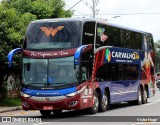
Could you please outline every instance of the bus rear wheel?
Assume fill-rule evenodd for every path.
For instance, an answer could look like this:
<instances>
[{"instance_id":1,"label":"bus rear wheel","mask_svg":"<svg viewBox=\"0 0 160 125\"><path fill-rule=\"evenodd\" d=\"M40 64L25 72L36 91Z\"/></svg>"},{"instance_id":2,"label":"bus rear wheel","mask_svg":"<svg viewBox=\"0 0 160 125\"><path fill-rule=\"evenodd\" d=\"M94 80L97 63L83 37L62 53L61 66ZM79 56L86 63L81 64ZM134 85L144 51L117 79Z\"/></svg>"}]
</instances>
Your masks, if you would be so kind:
<instances>
[{"instance_id":1,"label":"bus rear wheel","mask_svg":"<svg viewBox=\"0 0 160 125\"><path fill-rule=\"evenodd\" d=\"M108 108L109 110L109 101L107 92L105 91L103 96L99 101L99 111L101 112L105 112Z\"/></svg>"},{"instance_id":2,"label":"bus rear wheel","mask_svg":"<svg viewBox=\"0 0 160 125\"><path fill-rule=\"evenodd\" d=\"M89 109L89 113L92 114L96 114L98 112L99 104L99 100L97 92L95 91L93 99L94 103L92 107L90 108Z\"/></svg>"},{"instance_id":3,"label":"bus rear wheel","mask_svg":"<svg viewBox=\"0 0 160 125\"><path fill-rule=\"evenodd\" d=\"M147 90L145 88L143 91L143 97L142 95L143 99L142 97L142 103L145 104L147 103Z\"/></svg>"},{"instance_id":4,"label":"bus rear wheel","mask_svg":"<svg viewBox=\"0 0 160 125\"><path fill-rule=\"evenodd\" d=\"M51 115L51 111L49 110L40 110L40 113L44 116L50 116Z\"/></svg>"},{"instance_id":5,"label":"bus rear wheel","mask_svg":"<svg viewBox=\"0 0 160 125\"><path fill-rule=\"evenodd\" d=\"M141 105L142 103L143 98L142 100L143 97L143 94L141 88L139 86L138 93L138 97L136 101L137 106L138 105Z\"/></svg>"}]
</instances>

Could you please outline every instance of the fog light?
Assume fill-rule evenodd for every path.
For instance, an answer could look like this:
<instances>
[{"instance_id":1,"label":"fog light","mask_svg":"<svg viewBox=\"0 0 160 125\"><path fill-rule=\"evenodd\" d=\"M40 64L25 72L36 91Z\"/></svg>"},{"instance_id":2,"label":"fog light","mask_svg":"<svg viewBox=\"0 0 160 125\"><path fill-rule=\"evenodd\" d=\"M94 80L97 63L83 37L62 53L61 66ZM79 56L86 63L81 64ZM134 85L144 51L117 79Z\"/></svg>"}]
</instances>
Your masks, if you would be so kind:
<instances>
[{"instance_id":1,"label":"fog light","mask_svg":"<svg viewBox=\"0 0 160 125\"><path fill-rule=\"evenodd\" d=\"M29 107L28 103L24 102L21 104L25 107Z\"/></svg>"},{"instance_id":2,"label":"fog light","mask_svg":"<svg viewBox=\"0 0 160 125\"><path fill-rule=\"evenodd\" d=\"M69 105L69 107L73 107L77 105L78 103L78 101L72 101Z\"/></svg>"}]
</instances>

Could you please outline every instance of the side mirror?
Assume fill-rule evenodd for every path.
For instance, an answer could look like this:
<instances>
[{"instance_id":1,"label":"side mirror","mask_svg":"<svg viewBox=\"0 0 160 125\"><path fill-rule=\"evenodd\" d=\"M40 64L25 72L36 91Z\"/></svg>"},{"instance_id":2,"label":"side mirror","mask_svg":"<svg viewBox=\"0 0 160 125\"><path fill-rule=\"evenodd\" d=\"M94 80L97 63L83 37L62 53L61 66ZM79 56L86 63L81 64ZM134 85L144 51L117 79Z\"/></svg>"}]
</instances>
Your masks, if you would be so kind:
<instances>
[{"instance_id":1,"label":"side mirror","mask_svg":"<svg viewBox=\"0 0 160 125\"><path fill-rule=\"evenodd\" d=\"M12 67L12 61L14 54L18 52L22 52L23 50L21 48L18 48L11 50L8 55L9 68L10 67Z\"/></svg>"},{"instance_id":2,"label":"side mirror","mask_svg":"<svg viewBox=\"0 0 160 125\"><path fill-rule=\"evenodd\" d=\"M86 45L82 45L84 46L80 46L76 51L74 55L74 65L79 65L80 63L81 51L82 53L83 49L84 49L88 46Z\"/></svg>"}]
</instances>

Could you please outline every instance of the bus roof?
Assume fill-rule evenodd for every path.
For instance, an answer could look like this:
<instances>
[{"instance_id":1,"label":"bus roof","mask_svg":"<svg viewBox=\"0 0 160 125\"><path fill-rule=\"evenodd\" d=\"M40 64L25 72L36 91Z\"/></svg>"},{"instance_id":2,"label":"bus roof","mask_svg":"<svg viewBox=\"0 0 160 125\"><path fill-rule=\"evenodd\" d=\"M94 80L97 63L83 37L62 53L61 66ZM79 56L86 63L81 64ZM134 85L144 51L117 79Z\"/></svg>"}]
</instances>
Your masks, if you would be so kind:
<instances>
[{"instance_id":1,"label":"bus roof","mask_svg":"<svg viewBox=\"0 0 160 125\"><path fill-rule=\"evenodd\" d=\"M97 22L111 26L123 29L130 30L131 31L140 33L145 34L151 34L151 33L143 31L136 29L130 28L125 26L114 24L110 24L112 23L107 22L107 20L98 19L92 18L54 18L52 19L44 19L32 21L31 23L37 23L52 22L63 22L67 21L65 22L71 21L75 21L86 22L90 21L93 22L91 21L96 22L97 20Z\"/></svg>"}]
</instances>

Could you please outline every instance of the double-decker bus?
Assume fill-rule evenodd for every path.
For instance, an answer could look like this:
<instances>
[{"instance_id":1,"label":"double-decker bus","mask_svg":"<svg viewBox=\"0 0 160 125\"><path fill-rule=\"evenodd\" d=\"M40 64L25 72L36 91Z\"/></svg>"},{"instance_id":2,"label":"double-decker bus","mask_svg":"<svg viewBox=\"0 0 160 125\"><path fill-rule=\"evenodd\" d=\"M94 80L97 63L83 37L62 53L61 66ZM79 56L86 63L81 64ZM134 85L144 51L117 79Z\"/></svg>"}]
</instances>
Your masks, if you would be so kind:
<instances>
[{"instance_id":1,"label":"double-decker bus","mask_svg":"<svg viewBox=\"0 0 160 125\"><path fill-rule=\"evenodd\" d=\"M8 55L9 64L11 67L13 55L17 52L22 52L23 57L21 97L23 110L39 110L42 115L47 116L53 112L55 114L60 114L64 110L73 110L87 109L90 113L94 114L99 111L103 112L109 109L110 104L125 102L137 104L143 104L147 103L147 99L155 94L155 81L154 77L155 61L155 55L152 35L149 33L127 28L121 26L110 24L105 21L94 19L79 18L75 19L70 18L66 19L61 18L59 19L47 19L32 21L29 25L26 32L23 48L17 48L11 51Z\"/></svg>"}]
</instances>

